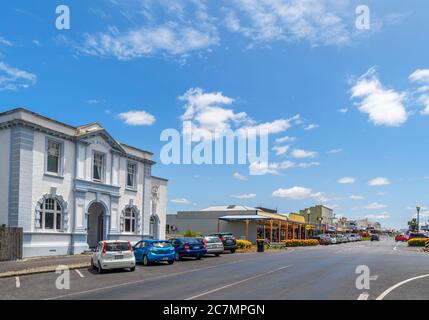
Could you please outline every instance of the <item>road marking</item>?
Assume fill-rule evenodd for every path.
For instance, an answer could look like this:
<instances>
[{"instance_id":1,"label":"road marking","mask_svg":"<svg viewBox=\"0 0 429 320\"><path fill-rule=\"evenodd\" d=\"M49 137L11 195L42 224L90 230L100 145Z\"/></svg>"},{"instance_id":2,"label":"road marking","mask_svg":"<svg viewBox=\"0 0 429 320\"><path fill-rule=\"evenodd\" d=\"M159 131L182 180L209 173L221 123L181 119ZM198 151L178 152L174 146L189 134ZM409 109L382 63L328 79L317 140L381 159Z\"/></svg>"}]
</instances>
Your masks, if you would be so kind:
<instances>
[{"instance_id":1,"label":"road marking","mask_svg":"<svg viewBox=\"0 0 429 320\"><path fill-rule=\"evenodd\" d=\"M76 269L77 270L75 270L78 275L82 278L84 278L84 276L80 271Z\"/></svg>"},{"instance_id":2,"label":"road marking","mask_svg":"<svg viewBox=\"0 0 429 320\"><path fill-rule=\"evenodd\" d=\"M368 300L369 296L369 293L365 292L363 293L361 293L358 298L357 300Z\"/></svg>"},{"instance_id":3,"label":"road marking","mask_svg":"<svg viewBox=\"0 0 429 320\"><path fill-rule=\"evenodd\" d=\"M17 277L15 277L16 283L16 288L20 288L20 279L17 275Z\"/></svg>"},{"instance_id":4,"label":"road marking","mask_svg":"<svg viewBox=\"0 0 429 320\"><path fill-rule=\"evenodd\" d=\"M209 294L214 293L239 284L246 282L277 272L285 269L291 266L289 265L284 267L283 267L264 273L241 280L224 286L205 292L186 299L184 300L193 300Z\"/></svg>"},{"instance_id":5,"label":"road marking","mask_svg":"<svg viewBox=\"0 0 429 320\"><path fill-rule=\"evenodd\" d=\"M228 265L238 264L236 263L251 261L256 259L240 259L242 260L235 261L228 263L211 266L184 271L150 278L124 283L103 287L91 289L83 291L67 294L49 298L45 298L44 300L53 300L89 293L105 290L126 286L128 285L141 283L151 281L156 281L162 279L176 276L194 272L207 270ZM286 254L288 251L282 254Z\"/></svg>"},{"instance_id":6,"label":"road marking","mask_svg":"<svg viewBox=\"0 0 429 320\"><path fill-rule=\"evenodd\" d=\"M411 278L398 283L394 285L386 290L375 299L377 300L382 300L389 294L394 290L399 287L409 282L423 278L429 277L429 274L425 274L427 275L423 275Z\"/></svg>"}]
</instances>

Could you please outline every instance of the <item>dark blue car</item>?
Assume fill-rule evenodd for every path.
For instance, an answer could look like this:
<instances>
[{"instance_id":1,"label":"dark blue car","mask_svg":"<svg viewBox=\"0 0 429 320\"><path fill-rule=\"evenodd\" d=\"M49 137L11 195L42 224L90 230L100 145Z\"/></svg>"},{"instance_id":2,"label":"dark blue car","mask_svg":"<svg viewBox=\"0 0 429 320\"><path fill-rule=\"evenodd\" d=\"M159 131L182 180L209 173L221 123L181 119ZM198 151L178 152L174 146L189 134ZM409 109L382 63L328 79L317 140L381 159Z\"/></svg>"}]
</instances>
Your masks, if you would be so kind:
<instances>
[{"instance_id":1,"label":"dark blue car","mask_svg":"<svg viewBox=\"0 0 429 320\"><path fill-rule=\"evenodd\" d=\"M176 238L170 240L175 249L175 257L176 261L180 261L184 257L194 257L197 259L201 259L207 252L205 244L196 238Z\"/></svg>"},{"instance_id":2,"label":"dark blue car","mask_svg":"<svg viewBox=\"0 0 429 320\"><path fill-rule=\"evenodd\" d=\"M137 263L142 263L146 266L151 264L155 262L168 262L168 264L173 264L175 257L175 250L171 243L167 241L157 240L143 240L134 245L134 253Z\"/></svg>"}]
</instances>

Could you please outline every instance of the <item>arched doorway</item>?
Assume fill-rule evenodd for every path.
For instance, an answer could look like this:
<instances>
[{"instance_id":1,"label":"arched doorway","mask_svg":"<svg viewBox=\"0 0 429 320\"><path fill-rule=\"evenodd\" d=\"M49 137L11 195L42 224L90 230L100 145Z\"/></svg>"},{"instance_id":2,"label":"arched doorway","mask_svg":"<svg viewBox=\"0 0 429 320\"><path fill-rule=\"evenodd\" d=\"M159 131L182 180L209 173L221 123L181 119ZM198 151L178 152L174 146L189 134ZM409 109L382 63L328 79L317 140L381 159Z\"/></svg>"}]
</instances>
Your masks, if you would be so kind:
<instances>
[{"instance_id":1,"label":"arched doorway","mask_svg":"<svg viewBox=\"0 0 429 320\"><path fill-rule=\"evenodd\" d=\"M104 222L105 211L104 206L98 202L93 202L88 209L88 211L87 242L90 248L96 248L99 242L103 240L104 236L105 220Z\"/></svg>"},{"instance_id":2,"label":"arched doorway","mask_svg":"<svg viewBox=\"0 0 429 320\"><path fill-rule=\"evenodd\" d=\"M150 233L149 233L151 238L154 239L159 239L159 220L157 216L156 215L152 215L150 218Z\"/></svg>"}]
</instances>

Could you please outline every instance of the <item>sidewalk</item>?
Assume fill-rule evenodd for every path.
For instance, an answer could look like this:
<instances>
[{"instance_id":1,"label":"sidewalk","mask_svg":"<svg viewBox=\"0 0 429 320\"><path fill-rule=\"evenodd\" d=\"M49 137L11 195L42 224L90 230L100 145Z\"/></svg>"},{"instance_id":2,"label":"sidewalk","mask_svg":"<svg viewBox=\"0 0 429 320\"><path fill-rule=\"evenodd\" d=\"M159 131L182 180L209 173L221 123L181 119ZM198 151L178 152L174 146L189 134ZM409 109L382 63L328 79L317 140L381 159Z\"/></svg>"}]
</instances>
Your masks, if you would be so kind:
<instances>
[{"instance_id":1,"label":"sidewalk","mask_svg":"<svg viewBox=\"0 0 429 320\"><path fill-rule=\"evenodd\" d=\"M38 273L55 272L58 265L66 265L70 269L75 269L86 268L90 266L90 259L91 255L84 254L86 255L61 256L57 256L36 258L32 258L16 261L0 262L0 278L19 276Z\"/></svg>"}]
</instances>

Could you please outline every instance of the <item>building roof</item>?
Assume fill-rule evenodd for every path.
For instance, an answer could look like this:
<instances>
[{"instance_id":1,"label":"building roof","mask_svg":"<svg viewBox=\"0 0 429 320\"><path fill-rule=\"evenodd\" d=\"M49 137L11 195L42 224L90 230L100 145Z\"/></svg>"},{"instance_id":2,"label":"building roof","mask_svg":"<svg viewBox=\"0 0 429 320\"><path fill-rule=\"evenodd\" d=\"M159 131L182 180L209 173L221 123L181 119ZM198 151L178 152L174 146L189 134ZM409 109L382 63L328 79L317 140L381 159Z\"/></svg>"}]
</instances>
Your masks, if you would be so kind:
<instances>
[{"instance_id":1,"label":"building roof","mask_svg":"<svg viewBox=\"0 0 429 320\"><path fill-rule=\"evenodd\" d=\"M245 220L243 221L250 220L256 221L261 220L271 220L271 218L258 215L232 215L228 216L224 216L219 218L219 220L232 221L240 221Z\"/></svg>"},{"instance_id":2,"label":"building roof","mask_svg":"<svg viewBox=\"0 0 429 320\"><path fill-rule=\"evenodd\" d=\"M200 210L201 211L258 211L258 209L257 208L239 205L228 205L224 206L213 206Z\"/></svg>"}]
</instances>

